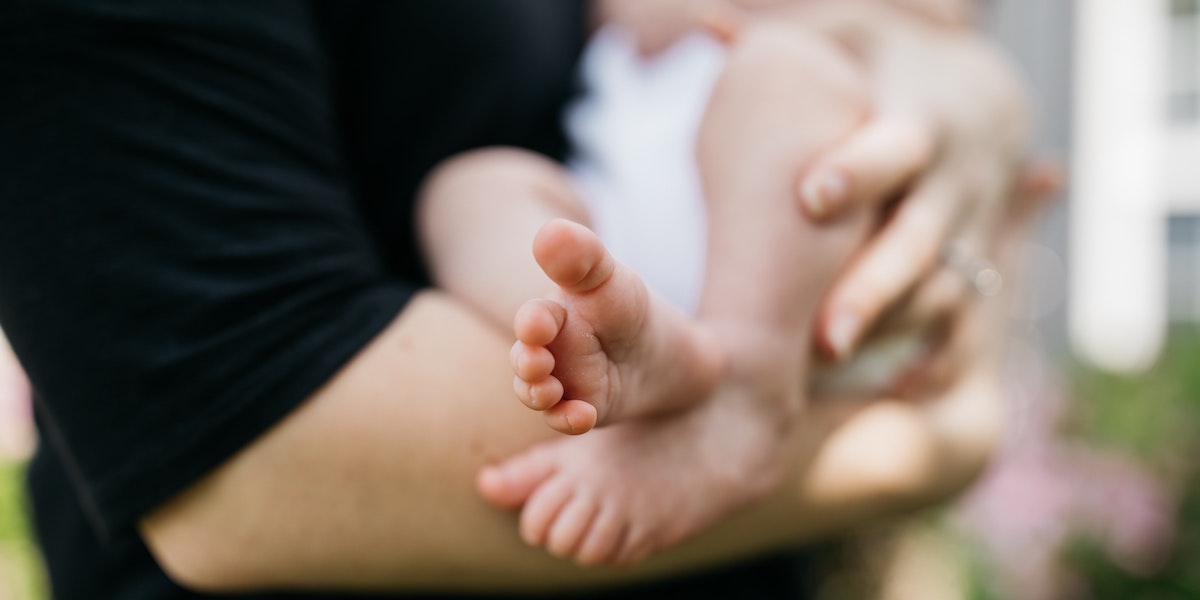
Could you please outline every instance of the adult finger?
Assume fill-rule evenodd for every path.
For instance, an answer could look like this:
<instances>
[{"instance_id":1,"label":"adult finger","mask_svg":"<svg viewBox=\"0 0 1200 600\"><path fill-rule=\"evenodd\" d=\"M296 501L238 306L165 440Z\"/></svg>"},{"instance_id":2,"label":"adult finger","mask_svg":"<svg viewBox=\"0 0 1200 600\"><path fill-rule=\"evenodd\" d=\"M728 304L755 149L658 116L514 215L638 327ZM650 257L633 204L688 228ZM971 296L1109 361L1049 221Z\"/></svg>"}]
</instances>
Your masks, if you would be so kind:
<instances>
[{"instance_id":1,"label":"adult finger","mask_svg":"<svg viewBox=\"0 0 1200 600\"><path fill-rule=\"evenodd\" d=\"M872 337L889 335L899 332L921 330L944 323L951 319L973 299L974 291L963 274L949 267L943 266L921 281L902 302L887 310L885 314L872 332Z\"/></svg>"},{"instance_id":2,"label":"adult finger","mask_svg":"<svg viewBox=\"0 0 1200 600\"><path fill-rule=\"evenodd\" d=\"M943 180L935 179L926 182L901 203L890 220L854 261L829 293L819 314L817 341L820 349L831 359L842 360L851 355L863 336L885 311L911 290L921 278L937 264L950 229L957 220L961 207L956 196L956 188Z\"/></svg>"},{"instance_id":3,"label":"adult finger","mask_svg":"<svg viewBox=\"0 0 1200 600\"><path fill-rule=\"evenodd\" d=\"M1065 185L1065 173L1061 164L1051 159L1036 159L1025 163L1018 173L1011 213L1008 220L1011 225L1022 227L1043 212L1053 200L1061 194Z\"/></svg>"},{"instance_id":4,"label":"adult finger","mask_svg":"<svg viewBox=\"0 0 1200 600\"><path fill-rule=\"evenodd\" d=\"M961 312L941 329L940 343L935 346L917 368L907 373L906 381L901 382L905 394L931 393L936 394L952 385L970 370L980 365L997 359L996 348L1001 346L998 330L994 325L993 310L989 306L977 304Z\"/></svg>"},{"instance_id":5,"label":"adult finger","mask_svg":"<svg viewBox=\"0 0 1200 600\"><path fill-rule=\"evenodd\" d=\"M1061 192L1063 178L1061 166L1045 160L1027 163L1016 178L1011 201L1005 204L1007 215L975 215L957 227L958 236L954 243L943 248L942 267L923 279L911 293L886 311L871 335L882 335L941 323L976 300L989 301L1004 290L1009 273L991 261L1004 262L1001 252L1003 244L997 245L997 241L1022 237L1025 226L1045 208L1049 199Z\"/></svg>"},{"instance_id":6,"label":"adult finger","mask_svg":"<svg viewBox=\"0 0 1200 600\"><path fill-rule=\"evenodd\" d=\"M935 134L930 126L914 118L895 116L882 116L871 120L859 131L822 157L802 175L798 188L802 208L810 218L817 221L827 220L852 209L864 206L878 206L895 197L929 166L935 151Z\"/></svg>"},{"instance_id":7,"label":"adult finger","mask_svg":"<svg viewBox=\"0 0 1200 600\"><path fill-rule=\"evenodd\" d=\"M950 351L952 344L949 338L954 335L943 329L930 345L921 359L911 363L894 380L889 391L900 398L913 399L928 395L936 396L945 391L970 364L969 357Z\"/></svg>"}]
</instances>

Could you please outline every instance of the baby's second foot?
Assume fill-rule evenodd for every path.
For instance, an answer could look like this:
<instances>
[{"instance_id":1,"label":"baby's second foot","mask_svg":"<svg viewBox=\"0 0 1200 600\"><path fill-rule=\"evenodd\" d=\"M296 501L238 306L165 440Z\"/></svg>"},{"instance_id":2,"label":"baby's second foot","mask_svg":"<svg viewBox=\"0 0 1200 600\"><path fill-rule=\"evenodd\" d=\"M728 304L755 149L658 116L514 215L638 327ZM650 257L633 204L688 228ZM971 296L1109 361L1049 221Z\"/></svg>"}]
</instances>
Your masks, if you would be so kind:
<instances>
[{"instance_id":1,"label":"baby's second foot","mask_svg":"<svg viewBox=\"0 0 1200 600\"><path fill-rule=\"evenodd\" d=\"M513 322L517 340L511 353L515 393L529 408L542 411L553 430L577 435L605 423L677 409L707 394L721 375L723 354L708 332L651 293L635 273L615 260L591 230L570 221L555 220L544 226L535 239L534 253L538 263L559 289L552 299L533 300L522 306Z\"/></svg>"},{"instance_id":2,"label":"baby's second foot","mask_svg":"<svg viewBox=\"0 0 1200 600\"><path fill-rule=\"evenodd\" d=\"M694 536L739 509L765 496L778 486L787 465L785 446L789 428L765 416L760 400L740 391L723 388L711 399L685 411L661 417L623 422L582 437L544 443L499 465L482 470L476 483L482 496L501 508L521 508L520 531L524 541L584 565L629 565Z\"/></svg>"}]
</instances>

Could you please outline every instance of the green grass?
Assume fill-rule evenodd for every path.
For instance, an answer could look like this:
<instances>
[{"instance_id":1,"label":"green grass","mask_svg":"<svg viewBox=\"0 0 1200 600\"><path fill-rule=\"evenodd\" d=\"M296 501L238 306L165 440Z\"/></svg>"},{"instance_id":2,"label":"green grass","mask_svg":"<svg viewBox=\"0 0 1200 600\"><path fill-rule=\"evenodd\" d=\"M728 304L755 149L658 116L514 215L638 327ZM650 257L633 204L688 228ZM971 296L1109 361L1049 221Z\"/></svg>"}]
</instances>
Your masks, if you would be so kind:
<instances>
[{"instance_id":1,"label":"green grass","mask_svg":"<svg viewBox=\"0 0 1200 600\"><path fill-rule=\"evenodd\" d=\"M1075 401L1080 410L1070 425L1070 435L1122 450L1136 456L1175 490L1178 503L1174 550L1161 567L1151 574L1139 575L1125 571L1097 549L1097 545L1086 539L1077 540L1067 551L1067 560L1088 582L1095 600L1121 599L1182 600L1200 598L1200 461L1197 457L1200 450L1200 327L1174 328L1158 363L1145 373L1134 376L1122 376L1103 373L1077 366L1072 371Z\"/></svg>"},{"instance_id":2,"label":"green grass","mask_svg":"<svg viewBox=\"0 0 1200 600\"><path fill-rule=\"evenodd\" d=\"M28 526L27 513L23 490L23 469L21 465L0 461L0 600L41 600L47 597L39 556Z\"/></svg>"},{"instance_id":3,"label":"green grass","mask_svg":"<svg viewBox=\"0 0 1200 600\"><path fill-rule=\"evenodd\" d=\"M1170 470L1172 475L1187 476L1186 471L1194 470L1194 452L1200 449L1200 328L1188 327L1174 329L1159 360L1148 372L1132 376L1105 373L1079 365L1068 367L1076 413L1068 429L1068 435L1130 452L1155 468Z\"/></svg>"}]
</instances>

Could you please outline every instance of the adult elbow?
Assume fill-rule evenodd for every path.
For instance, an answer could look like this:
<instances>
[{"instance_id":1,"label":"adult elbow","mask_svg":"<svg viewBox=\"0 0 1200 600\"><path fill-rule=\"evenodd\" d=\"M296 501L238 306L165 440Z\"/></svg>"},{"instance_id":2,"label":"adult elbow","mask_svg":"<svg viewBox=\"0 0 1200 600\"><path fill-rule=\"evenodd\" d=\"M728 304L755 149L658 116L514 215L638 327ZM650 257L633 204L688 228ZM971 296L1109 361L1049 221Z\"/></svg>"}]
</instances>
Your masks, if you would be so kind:
<instances>
[{"instance_id":1,"label":"adult elbow","mask_svg":"<svg viewBox=\"0 0 1200 600\"><path fill-rule=\"evenodd\" d=\"M251 557L241 555L243 545L235 542L233 534L188 504L189 491L145 516L139 524L140 533L152 556L160 567L173 582L189 590L202 593L226 593L250 591L257 586Z\"/></svg>"}]
</instances>

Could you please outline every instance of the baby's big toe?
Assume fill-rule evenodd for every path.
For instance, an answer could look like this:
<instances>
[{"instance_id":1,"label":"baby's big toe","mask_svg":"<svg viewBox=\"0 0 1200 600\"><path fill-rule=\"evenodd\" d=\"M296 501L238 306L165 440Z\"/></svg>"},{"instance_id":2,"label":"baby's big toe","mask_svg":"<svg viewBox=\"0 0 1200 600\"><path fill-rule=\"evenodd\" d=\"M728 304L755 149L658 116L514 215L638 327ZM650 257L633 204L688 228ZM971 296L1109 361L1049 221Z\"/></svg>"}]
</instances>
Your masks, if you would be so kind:
<instances>
[{"instance_id":1,"label":"baby's big toe","mask_svg":"<svg viewBox=\"0 0 1200 600\"><path fill-rule=\"evenodd\" d=\"M534 257L548 277L567 292L580 293L590 291L609 279L615 268L615 262L595 233L580 224L561 219L549 222L538 232L534 242Z\"/></svg>"}]
</instances>

